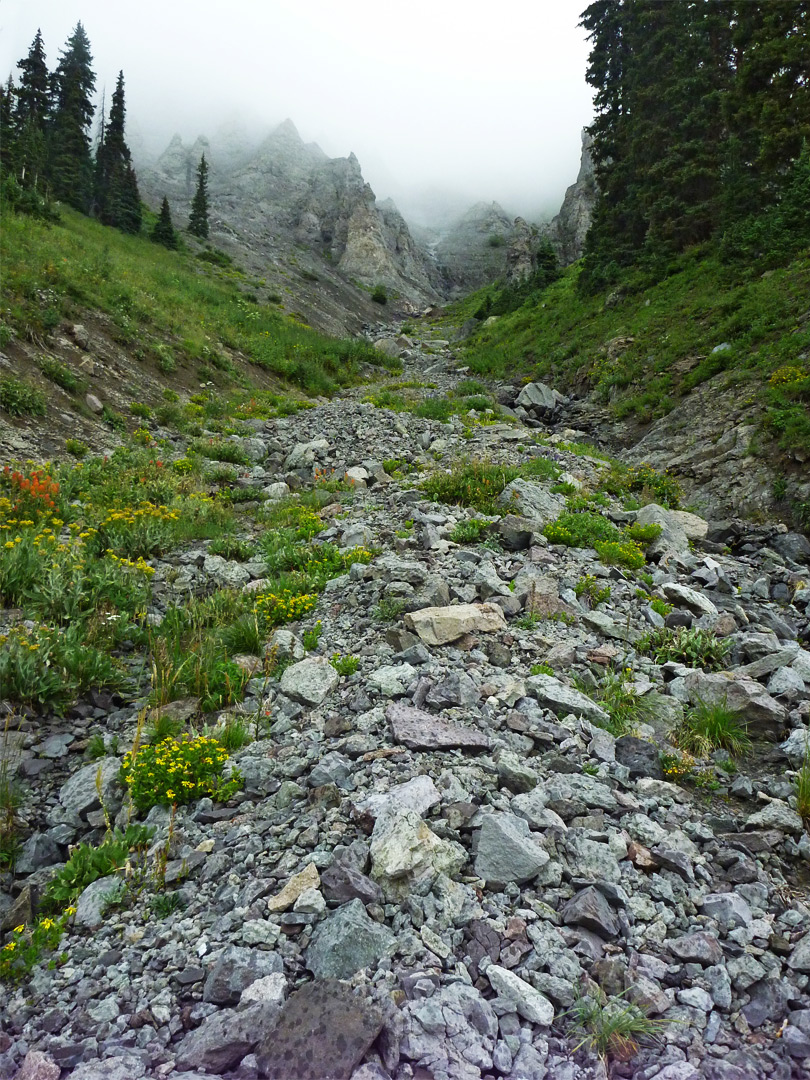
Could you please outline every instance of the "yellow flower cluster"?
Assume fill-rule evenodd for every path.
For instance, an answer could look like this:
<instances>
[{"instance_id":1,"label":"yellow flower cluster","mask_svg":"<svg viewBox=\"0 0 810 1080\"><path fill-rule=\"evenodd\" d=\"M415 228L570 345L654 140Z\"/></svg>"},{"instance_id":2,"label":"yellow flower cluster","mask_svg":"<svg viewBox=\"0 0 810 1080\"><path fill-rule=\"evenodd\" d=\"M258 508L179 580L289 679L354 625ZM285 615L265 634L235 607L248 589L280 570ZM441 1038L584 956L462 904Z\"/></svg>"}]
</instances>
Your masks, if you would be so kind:
<instances>
[{"instance_id":1,"label":"yellow flower cluster","mask_svg":"<svg viewBox=\"0 0 810 1080\"><path fill-rule=\"evenodd\" d=\"M123 566L137 570L150 576L155 573L155 568L150 566L141 555L135 561L116 556L112 549L107 549L105 553L109 559Z\"/></svg>"},{"instance_id":2,"label":"yellow flower cluster","mask_svg":"<svg viewBox=\"0 0 810 1080\"><path fill-rule=\"evenodd\" d=\"M162 521L177 521L180 517L178 510L172 510L164 505L157 505L146 502L135 508L130 507L108 511L106 518L99 524L99 529L103 529L115 524L134 525L147 519Z\"/></svg>"},{"instance_id":3,"label":"yellow flower cluster","mask_svg":"<svg viewBox=\"0 0 810 1080\"><path fill-rule=\"evenodd\" d=\"M281 593L265 592L259 595L256 600L254 609L257 617L268 625L272 626L296 620L311 611L317 603L317 595L308 593L296 595L284 589Z\"/></svg>"}]
</instances>

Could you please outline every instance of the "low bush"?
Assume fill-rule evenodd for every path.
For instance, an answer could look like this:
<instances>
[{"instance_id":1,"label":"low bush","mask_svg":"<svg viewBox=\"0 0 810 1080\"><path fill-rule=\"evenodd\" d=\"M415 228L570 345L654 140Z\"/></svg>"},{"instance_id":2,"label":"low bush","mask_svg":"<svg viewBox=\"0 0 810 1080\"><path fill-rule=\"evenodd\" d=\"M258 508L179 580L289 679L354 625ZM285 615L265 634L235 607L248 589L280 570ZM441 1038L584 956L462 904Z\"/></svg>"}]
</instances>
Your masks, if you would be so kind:
<instances>
[{"instance_id":1,"label":"low bush","mask_svg":"<svg viewBox=\"0 0 810 1080\"><path fill-rule=\"evenodd\" d=\"M688 752L700 757L708 757L713 750L720 749L726 750L736 757L751 748L751 741L747 733L747 726L742 722L738 713L730 709L725 700L712 704L701 701L694 707L687 710L682 723L677 730L675 737L678 746Z\"/></svg>"},{"instance_id":2,"label":"low bush","mask_svg":"<svg viewBox=\"0 0 810 1080\"><path fill-rule=\"evenodd\" d=\"M636 644L636 649L641 654L651 656L658 665L671 661L710 671L722 670L725 658L731 647L731 642L726 639L718 638L709 630L680 627L676 629L666 628L657 628L642 636Z\"/></svg>"},{"instance_id":3,"label":"low bush","mask_svg":"<svg viewBox=\"0 0 810 1080\"><path fill-rule=\"evenodd\" d=\"M215 737L184 735L177 738L168 738L154 746L141 745L124 756L121 773L123 782L128 786L133 803L141 812L147 812L154 805L184 805L205 797L227 802L241 787L241 777L235 768L228 779L223 778L223 770L229 754Z\"/></svg>"},{"instance_id":4,"label":"low bush","mask_svg":"<svg viewBox=\"0 0 810 1080\"><path fill-rule=\"evenodd\" d=\"M28 381L9 376L2 376L0 380L0 409L4 410L9 416L44 416L46 412L46 401L44 393Z\"/></svg>"},{"instance_id":5,"label":"low bush","mask_svg":"<svg viewBox=\"0 0 810 1080\"><path fill-rule=\"evenodd\" d=\"M45 892L43 903L47 910L57 911L76 900L88 885L99 879L124 870L125 864L133 851L144 850L153 836L154 830L142 825L129 825L124 831L117 829L107 833L99 846L82 843L74 849L68 861L56 871Z\"/></svg>"}]
</instances>

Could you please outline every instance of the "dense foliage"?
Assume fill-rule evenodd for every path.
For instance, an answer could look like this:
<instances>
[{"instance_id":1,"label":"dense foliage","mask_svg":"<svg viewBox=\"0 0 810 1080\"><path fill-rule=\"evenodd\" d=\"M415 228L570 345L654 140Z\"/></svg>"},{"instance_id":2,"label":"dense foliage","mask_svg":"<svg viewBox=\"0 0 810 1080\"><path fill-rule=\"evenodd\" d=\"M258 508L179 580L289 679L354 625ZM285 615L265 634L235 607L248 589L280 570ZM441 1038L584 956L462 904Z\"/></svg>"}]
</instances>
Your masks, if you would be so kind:
<instances>
[{"instance_id":1,"label":"dense foliage","mask_svg":"<svg viewBox=\"0 0 810 1080\"><path fill-rule=\"evenodd\" d=\"M594 0L581 17L592 43L587 78L596 91L593 153L600 195L587 241L582 285L591 291L619 278L623 267L643 262L664 271L672 254L708 240L721 246L726 258L765 259L769 264L782 263L810 241L810 216L806 195L810 179L810 157L801 149L810 135L810 6L803 0L774 0L766 5L737 0L707 3L672 3L667 0Z\"/></svg>"}]
</instances>

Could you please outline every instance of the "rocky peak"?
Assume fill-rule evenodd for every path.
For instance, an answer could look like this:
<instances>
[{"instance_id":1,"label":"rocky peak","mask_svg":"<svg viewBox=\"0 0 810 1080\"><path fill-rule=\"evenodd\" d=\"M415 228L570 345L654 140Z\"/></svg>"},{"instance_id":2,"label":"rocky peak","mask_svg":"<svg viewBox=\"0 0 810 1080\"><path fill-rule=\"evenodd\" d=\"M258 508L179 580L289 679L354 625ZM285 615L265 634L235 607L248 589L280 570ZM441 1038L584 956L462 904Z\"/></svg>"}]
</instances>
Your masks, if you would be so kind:
<instances>
[{"instance_id":1,"label":"rocky peak","mask_svg":"<svg viewBox=\"0 0 810 1080\"><path fill-rule=\"evenodd\" d=\"M592 155L593 140L587 129L583 129L580 169L575 183L567 188L560 211L545 228L545 232L563 265L569 265L582 257L585 242L598 192Z\"/></svg>"}]
</instances>

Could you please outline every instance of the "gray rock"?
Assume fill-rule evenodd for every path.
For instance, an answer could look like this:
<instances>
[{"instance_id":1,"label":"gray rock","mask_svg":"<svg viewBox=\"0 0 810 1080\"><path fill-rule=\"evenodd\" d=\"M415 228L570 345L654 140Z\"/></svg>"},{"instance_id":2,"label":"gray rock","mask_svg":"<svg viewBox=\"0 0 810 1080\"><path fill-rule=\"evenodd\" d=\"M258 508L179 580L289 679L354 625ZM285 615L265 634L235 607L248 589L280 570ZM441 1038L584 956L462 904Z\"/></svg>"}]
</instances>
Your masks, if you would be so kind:
<instances>
[{"instance_id":1,"label":"gray rock","mask_svg":"<svg viewBox=\"0 0 810 1080\"><path fill-rule=\"evenodd\" d=\"M769 680L767 686L768 692L773 696L781 696L793 701L806 698L808 694L805 681L797 669L783 666L776 669Z\"/></svg>"},{"instance_id":2,"label":"gray rock","mask_svg":"<svg viewBox=\"0 0 810 1080\"><path fill-rule=\"evenodd\" d=\"M616 798L608 785L592 776L585 774L558 774L552 776L545 784L546 801L564 819L578 812L579 805L593 809L614 810L617 806Z\"/></svg>"},{"instance_id":3,"label":"gray rock","mask_svg":"<svg viewBox=\"0 0 810 1080\"><path fill-rule=\"evenodd\" d=\"M353 993L348 986L334 979L325 979L306 984L289 998L257 1053L258 1076L272 1080L323 1080L326 1076L338 1080L349 1080L355 1069L381 1031L385 1015L369 998Z\"/></svg>"},{"instance_id":4,"label":"gray rock","mask_svg":"<svg viewBox=\"0 0 810 1080\"><path fill-rule=\"evenodd\" d=\"M243 1010L223 1009L205 1017L200 1026L186 1035L177 1048L177 1066L181 1071L202 1068L210 1074L217 1075L237 1067L247 1055L253 1052L261 1041L273 1030L280 1007L277 1003L260 1003Z\"/></svg>"},{"instance_id":5,"label":"gray rock","mask_svg":"<svg viewBox=\"0 0 810 1080\"><path fill-rule=\"evenodd\" d=\"M551 860L548 852L532 838L527 821L510 814L496 813L484 817L479 834L474 870L477 875L485 880L490 887L501 887L511 882L519 884L531 880Z\"/></svg>"},{"instance_id":6,"label":"gray rock","mask_svg":"<svg viewBox=\"0 0 810 1080\"><path fill-rule=\"evenodd\" d=\"M686 675L684 682L691 703L723 704L740 715L740 719L750 727L752 735L758 735L764 738L776 740L782 735L787 718L787 710L767 693L763 686L751 678L735 676L729 673L711 673L696 671Z\"/></svg>"},{"instance_id":7,"label":"gray rock","mask_svg":"<svg viewBox=\"0 0 810 1080\"><path fill-rule=\"evenodd\" d=\"M388 665L377 669L368 676L367 682L371 688L387 697L396 697L404 695L417 674L416 669L406 662L396 665Z\"/></svg>"},{"instance_id":8,"label":"gray rock","mask_svg":"<svg viewBox=\"0 0 810 1080\"><path fill-rule=\"evenodd\" d=\"M785 752L794 767L801 766L810 753L810 730L806 727L801 727L793 730L785 741L780 744L780 749Z\"/></svg>"},{"instance_id":9,"label":"gray rock","mask_svg":"<svg viewBox=\"0 0 810 1080\"><path fill-rule=\"evenodd\" d=\"M285 669L281 679L280 687L283 693L294 700L309 706L316 706L322 703L338 685L340 678L337 672L326 657L309 657Z\"/></svg>"},{"instance_id":10,"label":"gray rock","mask_svg":"<svg viewBox=\"0 0 810 1080\"><path fill-rule=\"evenodd\" d=\"M390 725L393 740L412 749L450 749L454 748L475 749L488 749L490 744L488 736L478 729L459 724L441 720L428 713L410 706L399 703L392 703L386 711L386 717Z\"/></svg>"},{"instance_id":11,"label":"gray rock","mask_svg":"<svg viewBox=\"0 0 810 1080\"><path fill-rule=\"evenodd\" d=\"M333 751L324 755L309 773L308 784L314 788L328 784L332 784L343 790L351 790L355 787L352 778L353 765L350 759L337 752Z\"/></svg>"},{"instance_id":12,"label":"gray rock","mask_svg":"<svg viewBox=\"0 0 810 1080\"><path fill-rule=\"evenodd\" d=\"M60 846L50 837L46 834L38 832L31 835L24 843L14 865L15 872L21 875L33 873L37 870L63 861Z\"/></svg>"},{"instance_id":13,"label":"gray rock","mask_svg":"<svg viewBox=\"0 0 810 1080\"><path fill-rule=\"evenodd\" d=\"M203 989L203 1000L216 1005L235 1005L240 999L242 992L256 980L283 971L283 961L279 953L237 946L228 946L223 951L206 979Z\"/></svg>"},{"instance_id":14,"label":"gray rock","mask_svg":"<svg viewBox=\"0 0 810 1080\"><path fill-rule=\"evenodd\" d=\"M749 926L753 920L753 916L750 906L744 898L737 893L715 893L706 895L700 903L704 915L716 920L722 929L726 931L739 926Z\"/></svg>"},{"instance_id":15,"label":"gray rock","mask_svg":"<svg viewBox=\"0 0 810 1080\"><path fill-rule=\"evenodd\" d=\"M456 641L466 634L477 632L494 632L507 628L503 612L496 604L463 604L423 608L406 614L404 621L406 626L417 634L423 643L429 646L437 646Z\"/></svg>"},{"instance_id":16,"label":"gray rock","mask_svg":"<svg viewBox=\"0 0 810 1080\"><path fill-rule=\"evenodd\" d=\"M749 816L745 824L746 829L760 829L775 828L788 834L801 835L804 831L804 825L800 816L786 803L778 799L774 799L761 810Z\"/></svg>"},{"instance_id":17,"label":"gray rock","mask_svg":"<svg viewBox=\"0 0 810 1080\"><path fill-rule=\"evenodd\" d=\"M449 1080L474 1080L476 1072L492 1068L492 1055L498 1030L498 1019L490 1003L472 986L458 982L441 988L429 997L407 1002L402 1010L405 1026L405 1035L401 1044L401 1052L414 1066L421 1065L435 1074L439 1062Z\"/></svg>"},{"instance_id":18,"label":"gray rock","mask_svg":"<svg viewBox=\"0 0 810 1080\"><path fill-rule=\"evenodd\" d=\"M530 520L539 528L555 520L565 508L564 498L550 492L547 485L519 478L506 485L498 499L499 504L508 509L511 513Z\"/></svg>"},{"instance_id":19,"label":"gray rock","mask_svg":"<svg viewBox=\"0 0 810 1080\"><path fill-rule=\"evenodd\" d=\"M486 977L497 994L499 1003L508 1006L529 1022L545 1027L551 1026L554 1018L554 1007L546 997L512 972L492 963L486 970Z\"/></svg>"},{"instance_id":20,"label":"gray rock","mask_svg":"<svg viewBox=\"0 0 810 1080\"><path fill-rule=\"evenodd\" d=\"M715 935L705 931L697 931L675 939L668 939L666 944L669 949L679 960L689 963L699 963L705 966L723 964L723 952Z\"/></svg>"},{"instance_id":21,"label":"gray rock","mask_svg":"<svg viewBox=\"0 0 810 1080\"><path fill-rule=\"evenodd\" d=\"M642 776L657 779L663 779L663 772L660 762L660 749L650 742L627 734L617 739L615 745L615 757L619 763L629 768L631 778Z\"/></svg>"},{"instance_id":22,"label":"gray rock","mask_svg":"<svg viewBox=\"0 0 810 1080\"><path fill-rule=\"evenodd\" d=\"M606 940L617 936L620 928L619 923L603 893L593 886L588 886L580 891L564 905L560 912L561 920L567 925L583 926Z\"/></svg>"},{"instance_id":23,"label":"gray rock","mask_svg":"<svg viewBox=\"0 0 810 1080\"><path fill-rule=\"evenodd\" d=\"M431 778L425 775L420 775L402 784L396 785L386 793L372 794L357 804L357 810L362 813L367 813L375 818L388 810L397 808L410 809L422 816L441 801L441 794Z\"/></svg>"},{"instance_id":24,"label":"gray rock","mask_svg":"<svg viewBox=\"0 0 810 1080\"><path fill-rule=\"evenodd\" d=\"M123 792L118 780L122 760L116 757L106 757L81 768L66 781L59 793L59 801L70 812L84 817L92 811L100 809L102 799L108 814L115 816L122 804Z\"/></svg>"},{"instance_id":25,"label":"gray rock","mask_svg":"<svg viewBox=\"0 0 810 1080\"><path fill-rule=\"evenodd\" d=\"M365 904L380 903L384 897L383 891L379 885L349 863L336 861L321 874L321 882L323 895L328 902L335 904L344 904L356 898Z\"/></svg>"},{"instance_id":26,"label":"gray rock","mask_svg":"<svg viewBox=\"0 0 810 1080\"><path fill-rule=\"evenodd\" d=\"M596 841L585 836L578 830L571 830L568 834L566 840L567 861L573 875L586 880L619 882L621 878L621 871L617 860L606 843Z\"/></svg>"},{"instance_id":27,"label":"gray rock","mask_svg":"<svg viewBox=\"0 0 810 1080\"><path fill-rule=\"evenodd\" d=\"M98 879L84 888L76 902L76 912L74 919L76 925L89 929L96 929L103 924L105 911L109 904L120 892L123 886L122 878L114 875Z\"/></svg>"},{"instance_id":28,"label":"gray rock","mask_svg":"<svg viewBox=\"0 0 810 1080\"><path fill-rule=\"evenodd\" d=\"M77 1077L81 1080L139 1080L146 1075L146 1065L139 1056L131 1054L107 1058L102 1061L97 1061L80 1063L71 1073L71 1077Z\"/></svg>"},{"instance_id":29,"label":"gray rock","mask_svg":"<svg viewBox=\"0 0 810 1080\"><path fill-rule=\"evenodd\" d=\"M571 687L567 686L552 676L540 674L526 680L527 691L544 707L551 709L560 717L573 713L597 723L607 724L610 718L606 711L590 698Z\"/></svg>"},{"instance_id":30,"label":"gray rock","mask_svg":"<svg viewBox=\"0 0 810 1080\"><path fill-rule=\"evenodd\" d=\"M787 961L788 967L795 971L807 973L810 973L810 932L798 940L794 946L792 951Z\"/></svg>"},{"instance_id":31,"label":"gray rock","mask_svg":"<svg viewBox=\"0 0 810 1080\"><path fill-rule=\"evenodd\" d=\"M414 811L396 808L377 818L371 838L372 878L380 884L389 900L405 896L417 881L431 880L439 874L454 875L467 861L467 852L461 845L438 837Z\"/></svg>"},{"instance_id":32,"label":"gray rock","mask_svg":"<svg viewBox=\"0 0 810 1080\"><path fill-rule=\"evenodd\" d=\"M685 607L697 615L718 616L717 607L706 597L696 590L679 583L665 583L661 585L661 590L668 600L672 601L676 606Z\"/></svg>"},{"instance_id":33,"label":"gray rock","mask_svg":"<svg viewBox=\"0 0 810 1080\"><path fill-rule=\"evenodd\" d=\"M361 900L355 899L339 908L318 926L306 953L306 965L316 979L348 979L358 971L372 965L393 948L396 939L389 929L370 919Z\"/></svg>"}]
</instances>

